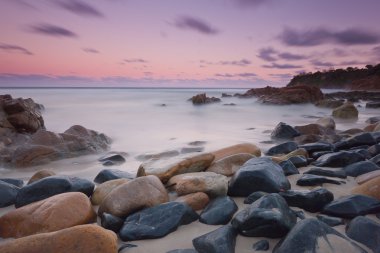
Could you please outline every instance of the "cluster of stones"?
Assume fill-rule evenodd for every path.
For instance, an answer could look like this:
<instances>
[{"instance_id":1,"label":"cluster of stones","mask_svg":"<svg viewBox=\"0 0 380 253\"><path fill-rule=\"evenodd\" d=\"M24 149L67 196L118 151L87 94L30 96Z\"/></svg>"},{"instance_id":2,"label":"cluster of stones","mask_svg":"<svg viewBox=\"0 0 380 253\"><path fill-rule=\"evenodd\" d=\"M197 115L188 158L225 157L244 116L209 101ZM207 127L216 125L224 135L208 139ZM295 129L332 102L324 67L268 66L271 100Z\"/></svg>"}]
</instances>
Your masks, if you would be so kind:
<instances>
[{"instance_id":1,"label":"cluster of stones","mask_svg":"<svg viewBox=\"0 0 380 253\"><path fill-rule=\"evenodd\" d=\"M269 149L263 157L259 148L252 144L244 143L221 149L214 152L163 156L151 155L139 168L136 176L114 169L104 169L96 177L93 182L80 178L55 174L51 171L40 171L24 186L23 181L12 179L0 179L0 207L15 205L15 209L0 217L0 238L18 238L0 244L0 252L92 252L118 252L118 237L123 241L131 241L161 238L181 227L196 221L210 225L219 225L216 230L192 239L193 249L180 249L169 252L234 253L237 236L276 238L283 238L271 251L276 253L289 252L299 253L316 252L328 245L329 252L379 252L380 224L367 216L380 212L380 133L366 130L338 132L332 119L324 119L315 124L296 127L281 123L272 131L271 138L281 143ZM323 187L324 183L338 185L345 183L348 177L355 177L359 186L336 200L333 192ZM300 144L295 139L310 132L317 131L321 137L319 141ZM103 162L119 163L123 161L120 154L112 153L99 159ZM307 190L292 190L287 176L297 175L297 185ZM269 241L262 240L251 246L256 250L269 250ZM245 208L239 211L233 197L244 197ZM332 227L347 224L345 235ZM305 218L304 212L293 208L303 209L307 213L315 213L316 218ZM100 217L100 226L93 224ZM96 214L94 206L99 206ZM371 123L378 119L372 118Z\"/></svg>"},{"instance_id":2,"label":"cluster of stones","mask_svg":"<svg viewBox=\"0 0 380 253\"><path fill-rule=\"evenodd\" d=\"M111 141L107 136L85 128L85 127L77 125L71 127L63 133L58 134L45 129L44 121L42 116L43 106L34 102L32 99L13 98L9 95L0 95L0 165L3 167L27 167L46 163L55 160L83 155L103 152L107 150Z\"/></svg>"}]
</instances>

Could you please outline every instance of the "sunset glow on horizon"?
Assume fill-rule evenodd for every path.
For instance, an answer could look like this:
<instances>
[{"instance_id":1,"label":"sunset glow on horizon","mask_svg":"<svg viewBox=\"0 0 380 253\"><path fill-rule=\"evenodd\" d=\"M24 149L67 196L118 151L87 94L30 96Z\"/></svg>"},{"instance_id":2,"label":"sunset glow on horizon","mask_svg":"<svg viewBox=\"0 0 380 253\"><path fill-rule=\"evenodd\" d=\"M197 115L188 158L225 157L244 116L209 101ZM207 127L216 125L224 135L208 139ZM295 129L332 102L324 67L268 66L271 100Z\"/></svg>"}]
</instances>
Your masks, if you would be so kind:
<instances>
[{"instance_id":1,"label":"sunset glow on horizon","mask_svg":"<svg viewBox=\"0 0 380 253\"><path fill-rule=\"evenodd\" d=\"M294 74L332 68L360 67L380 63L380 15L380 1L374 0L324 0L320 1L276 0L168 0L164 1L152 0L0 0L0 87L27 86L103 86L140 87L250 87L268 85L286 85Z\"/></svg>"}]
</instances>

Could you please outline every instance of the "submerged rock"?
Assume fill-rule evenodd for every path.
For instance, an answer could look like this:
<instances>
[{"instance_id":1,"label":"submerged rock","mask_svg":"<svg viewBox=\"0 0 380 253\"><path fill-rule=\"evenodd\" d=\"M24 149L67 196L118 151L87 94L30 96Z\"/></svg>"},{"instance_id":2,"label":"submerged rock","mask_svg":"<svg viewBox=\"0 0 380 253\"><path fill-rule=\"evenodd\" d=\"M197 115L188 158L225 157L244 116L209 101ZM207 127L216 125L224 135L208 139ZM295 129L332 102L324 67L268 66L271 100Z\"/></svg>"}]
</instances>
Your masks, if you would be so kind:
<instances>
[{"instance_id":1,"label":"submerged rock","mask_svg":"<svg viewBox=\"0 0 380 253\"><path fill-rule=\"evenodd\" d=\"M280 122L271 133L271 137L272 139L287 140L292 139L300 135L299 131L298 131L291 126L286 124L287 123Z\"/></svg>"},{"instance_id":2,"label":"submerged rock","mask_svg":"<svg viewBox=\"0 0 380 253\"><path fill-rule=\"evenodd\" d=\"M332 115L334 118L347 119L357 119L359 113L356 107L351 103L346 103L341 106L334 109L332 113Z\"/></svg>"},{"instance_id":3,"label":"submerged rock","mask_svg":"<svg viewBox=\"0 0 380 253\"><path fill-rule=\"evenodd\" d=\"M359 216L354 219L347 225L346 229L346 233L348 237L356 241L361 243L371 249L375 253L380 253L380 224L366 217Z\"/></svg>"},{"instance_id":4,"label":"submerged rock","mask_svg":"<svg viewBox=\"0 0 380 253\"><path fill-rule=\"evenodd\" d=\"M102 169L97 175L94 180L94 182L100 184L111 180L124 178L125 179L130 179L130 180L134 179L134 176L128 172L115 169Z\"/></svg>"},{"instance_id":5,"label":"submerged rock","mask_svg":"<svg viewBox=\"0 0 380 253\"><path fill-rule=\"evenodd\" d=\"M273 253L307 253L311 252L320 253L328 252L335 253L369 253L358 245L326 224L316 219L306 219L297 223L295 227L287 234L285 238L278 243L274 248Z\"/></svg>"},{"instance_id":6,"label":"submerged rock","mask_svg":"<svg viewBox=\"0 0 380 253\"><path fill-rule=\"evenodd\" d=\"M221 99L214 97L208 97L207 98L206 93L202 93L194 96L190 99L193 104L196 105L210 104L211 103L221 102Z\"/></svg>"},{"instance_id":7,"label":"submerged rock","mask_svg":"<svg viewBox=\"0 0 380 253\"><path fill-rule=\"evenodd\" d=\"M238 196L245 197L253 192L260 191L268 192L269 193L278 192L290 189L290 184L287 178L286 178L282 169L279 165L273 162L270 158L266 157L256 158L251 159L244 164L235 174L231 179L229 184L228 195L233 196Z\"/></svg>"},{"instance_id":8,"label":"submerged rock","mask_svg":"<svg viewBox=\"0 0 380 253\"><path fill-rule=\"evenodd\" d=\"M200 215L200 217L199 221L206 224L213 225L224 225L230 222L231 219L234 214L238 209L237 205L235 204L234 200L227 196L225 197L220 197L216 198L210 202Z\"/></svg>"},{"instance_id":9,"label":"submerged rock","mask_svg":"<svg viewBox=\"0 0 380 253\"><path fill-rule=\"evenodd\" d=\"M288 206L284 198L278 194L274 193L264 196L236 215L231 222L232 226L236 228L239 232L241 234L245 236L277 238L282 237L288 233L296 223L297 218L295 214Z\"/></svg>"},{"instance_id":10,"label":"submerged rock","mask_svg":"<svg viewBox=\"0 0 380 253\"><path fill-rule=\"evenodd\" d=\"M192 241L194 247L198 253L234 253L235 251L236 239L237 233L235 229L230 225L226 225L219 228L211 232L196 238Z\"/></svg>"},{"instance_id":11,"label":"submerged rock","mask_svg":"<svg viewBox=\"0 0 380 253\"><path fill-rule=\"evenodd\" d=\"M170 202L162 204L149 208L145 209L128 216L119 232L120 238L124 241L129 241L160 238L176 230L179 226L188 224L198 219L199 218L198 214L194 212L194 210L184 203L173 202Z\"/></svg>"},{"instance_id":12,"label":"submerged rock","mask_svg":"<svg viewBox=\"0 0 380 253\"><path fill-rule=\"evenodd\" d=\"M126 153L116 152L110 152L98 159L98 161L100 161L105 166L119 165L125 163L126 160L124 156L128 155Z\"/></svg>"}]
</instances>

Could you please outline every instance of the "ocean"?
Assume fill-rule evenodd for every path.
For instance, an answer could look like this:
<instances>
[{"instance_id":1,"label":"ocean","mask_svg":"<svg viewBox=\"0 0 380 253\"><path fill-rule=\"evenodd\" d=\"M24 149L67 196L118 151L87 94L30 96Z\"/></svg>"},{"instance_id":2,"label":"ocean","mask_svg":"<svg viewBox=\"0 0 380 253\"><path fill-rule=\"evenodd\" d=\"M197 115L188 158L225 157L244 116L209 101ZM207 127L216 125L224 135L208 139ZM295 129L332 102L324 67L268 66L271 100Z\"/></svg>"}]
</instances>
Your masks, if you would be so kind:
<instances>
[{"instance_id":1,"label":"ocean","mask_svg":"<svg viewBox=\"0 0 380 253\"><path fill-rule=\"evenodd\" d=\"M194 106L188 99L197 94L206 92L208 96L221 97L222 93L234 94L243 93L248 89L132 89L111 89L47 88L19 89L1 89L1 94L10 94L14 97L32 98L36 102L46 106L43 115L47 130L55 132L63 132L71 126L78 124L105 134L113 139L111 150L129 153L126 163L115 168L135 173L141 162L134 157L146 153L155 153L170 150L177 150L188 146L188 142L199 141L205 141L205 152L244 142L254 143L264 151L274 144L261 143L270 140L270 131L280 122L284 122L294 126L307 124L315 122L317 117L331 116L331 109L318 108L311 104L282 106L262 105L254 98L239 98L233 97L223 98L221 103L198 106ZM64 160L28 169L0 169L1 177L27 178L33 174L36 169L51 168L62 174L68 174L93 178L103 167L97 160L101 155L93 155ZM361 128L365 126L365 120L371 116L378 116L378 110L364 108L366 103L362 102L359 112L359 119L355 122L343 122L337 121L337 130L345 130L351 128ZM224 105L232 103L236 105Z\"/></svg>"}]
</instances>

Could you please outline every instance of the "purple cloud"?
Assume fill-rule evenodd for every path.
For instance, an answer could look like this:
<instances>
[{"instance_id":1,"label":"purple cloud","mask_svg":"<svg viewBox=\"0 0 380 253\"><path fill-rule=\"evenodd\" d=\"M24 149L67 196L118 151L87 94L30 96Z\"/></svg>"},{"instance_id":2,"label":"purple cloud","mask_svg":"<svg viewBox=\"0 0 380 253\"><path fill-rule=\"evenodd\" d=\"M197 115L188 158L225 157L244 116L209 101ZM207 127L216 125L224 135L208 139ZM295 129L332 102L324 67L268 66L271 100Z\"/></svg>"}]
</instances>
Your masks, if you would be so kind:
<instances>
[{"instance_id":1,"label":"purple cloud","mask_svg":"<svg viewBox=\"0 0 380 253\"><path fill-rule=\"evenodd\" d=\"M59 6L69 11L78 15L88 16L93 17L105 17L102 13L92 6L86 3L79 0L64 0L57 2L56 2Z\"/></svg>"},{"instance_id":2,"label":"purple cloud","mask_svg":"<svg viewBox=\"0 0 380 253\"><path fill-rule=\"evenodd\" d=\"M275 78L282 79L282 80L285 79L290 79L294 76L290 74L270 74L270 76Z\"/></svg>"},{"instance_id":3,"label":"purple cloud","mask_svg":"<svg viewBox=\"0 0 380 253\"><path fill-rule=\"evenodd\" d=\"M184 16L177 19L174 24L177 28L196 31L200 33L210 35L214 35L219 33L219 30L216 29L211 26L204 21L201 20L193 17Z\"/></svg>"},{"instance_id":4,"label":"purple cloud","mask_svg":"<svg viewBox=\"0 0 380 253\"><path fill-rule=\"evenodd\" d=\"M129 59L124 59L124 62L131 63L145 63L149 62L145 60L140 58L133 58Z\"/></svg>"},{"instance_id":5,"label":"purple cloud","mask_svg":"<svg viewBox=\"0 0 380 253\"><path fill-rule=\"evenodd\" d=\"M0 50L2 50L11 53L19 53L27 55L33 55L33 53L25 48L21 47L22 46L14 45L10 44L0 43Z\"/></svg>"},{"instance_id":6,"label":"purple cloud","mask_svg":"<svg viewBox=\"0 0 380 253\"><path fill-rule=\"evenodd\" d=\"M283 53L278 54L278 57L284 60L292 61L295 60L301 60L306 59L309 57L302 55L296 54L285 52Z\"/></svg>"},{"instance_id":7,"label":"purple cloud","mask_svg":"<svg viewBox=\"0 0 380 253\"><path fill-rule=\"evenodd\" d=\"M266 61L271 62L276 61L277 59L274 55L278 52L271 47L267 47L267 48L260 49L259 52L258 57Z\"/></svg>"},{"instance_id":8,"label":"purple cloud","mask_svg":"<svg viewBox=\"0 0 380 253\"><path fill-rule=\"evenodd\" d=\"M270 2L273 0L232 0L235 2L239 5L244 7L249 6L254 6L254 7L269 3Z\"/></svg>"},{"instance_id":9,"label":"purple cloud","mask_svg":"<svg viewBox=\"0 0 380 253\"><path fill-rule=\"evenodd\" d=\"M332 67L336 64L329 62L325 62L318 60L311 60L311 62L310 60L311 64L317 67Z\"/></svg>"},{"instance_id":10,"label":"purple cloud","mask_svg":"<svg viewBox=\"0 0 380 253\"><path fill-rule=\"evenodd\" d=\"M224 65L242 66L246 66L251 64L252 62L246 59L241 59L243 60L235 61L220 61L219 64Z\"/></svg>"},{"instance_id":11,"label":"purple cloud","mask_svg":"<svg viewBox=\"0 0 380 253\"><path fill-rule=\"evenodd\" d=\"M273 63L270 65L263 65L262 67L266 68L283 69L293 69L299 68L303 67L299 65L287 64L283 64Z\"/></svg>"},{"instance_id":12,"label":"purple cloud","mask_svg":"<svg viewBox=\"0 0 380 253\"><path fill-rule=\"evenodd\" d=\"M244 73L231 74L229 73L222 73L224 74L219 73L215 74L216 77L231 78L237 77L248 78L252 77L256 77L258 76L254 73L246 72Z\"/></svg>"},{"instance_id":13,"label":"purple cloud","mask_svg":"<svg viewBox=\"0 0 380 253\"><path fill-rule=\"evenodd\" d=\"M83 51L87 53L97 54L100 53L98 50L91 48L82 48Z\"/></svg>"},{"instance_id":14,"label":"purple cloud","mask_svg":"<svg viewBox=\"0 0 380 253\"><path fill-rule=\"evenodd\" d=\"M39 24L30 27L30 31L36 33L50 36L59 37L69 37L74 38L79 37L75 33L65 28L49 24Z\"/></svg>"},{"instance_id":15,"label":"purple cloud","mask_svg":"<svg viewBox=\"0 0 380 253\"><path fill-rule=\"evenodd\" d=\"M285 28L279 37L279 38L285 45L292 46L300 46L304 47L315 46L330 43L344 45L361 45L374 44L380 41L380 35L373 32L353 28L340 31L333 31L329 29L323 28L312 29L308 30L300 31L290 28Z\"/></svg>"}]
</instances>

